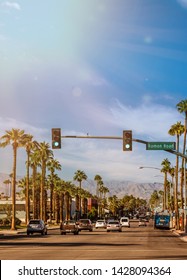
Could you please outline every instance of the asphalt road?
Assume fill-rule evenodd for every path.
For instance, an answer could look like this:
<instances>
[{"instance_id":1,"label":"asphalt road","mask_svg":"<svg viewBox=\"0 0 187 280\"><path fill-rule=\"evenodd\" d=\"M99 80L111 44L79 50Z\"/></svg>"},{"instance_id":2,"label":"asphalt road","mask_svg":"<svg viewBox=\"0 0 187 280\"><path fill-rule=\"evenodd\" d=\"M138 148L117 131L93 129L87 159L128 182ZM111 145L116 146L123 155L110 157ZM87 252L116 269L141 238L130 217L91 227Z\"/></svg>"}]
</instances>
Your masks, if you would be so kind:
<instances>
[{"instance_id":1,"label":"asphalt road","mask_svg":"<svg viewBox=\"0 0 187 280\"><path fill-rule=\"evenodd\" d=\"M123 232L111 232L107 233L105 229L94 229L94 232L81 231L79 235L74 235L70 234L64 235L60 235L59 229L48 230L48 235L44 236L36 234L28 237L24 234L4 236L0 236L0 252L1 260L84 260L135 260L139 259L162 260L187 260L187 242L183 241L169 230L164 230L154 229L152 223L148 223L147 227L138 227L138 222L132 222L130 228L123 228Z\"/></svg>"}]
</instances>

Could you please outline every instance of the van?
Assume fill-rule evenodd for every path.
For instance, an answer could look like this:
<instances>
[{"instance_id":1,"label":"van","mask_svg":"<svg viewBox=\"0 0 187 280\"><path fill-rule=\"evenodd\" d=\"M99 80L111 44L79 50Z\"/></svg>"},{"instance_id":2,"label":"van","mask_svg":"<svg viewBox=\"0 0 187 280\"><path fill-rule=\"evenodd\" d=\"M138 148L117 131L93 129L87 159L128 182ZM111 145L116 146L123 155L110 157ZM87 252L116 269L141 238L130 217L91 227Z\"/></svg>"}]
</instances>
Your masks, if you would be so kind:
<instances>
[{"instance_id":1,"label":"van","mask_svg":"<svg viewBox=\"0 0 187 280\"><path fill-rule=\"evenodd\" d=\"M121 226L124 227L129 227L130 229L130 221L128 217L121 217L120 222Z\"/></svg>"}]
</instances>

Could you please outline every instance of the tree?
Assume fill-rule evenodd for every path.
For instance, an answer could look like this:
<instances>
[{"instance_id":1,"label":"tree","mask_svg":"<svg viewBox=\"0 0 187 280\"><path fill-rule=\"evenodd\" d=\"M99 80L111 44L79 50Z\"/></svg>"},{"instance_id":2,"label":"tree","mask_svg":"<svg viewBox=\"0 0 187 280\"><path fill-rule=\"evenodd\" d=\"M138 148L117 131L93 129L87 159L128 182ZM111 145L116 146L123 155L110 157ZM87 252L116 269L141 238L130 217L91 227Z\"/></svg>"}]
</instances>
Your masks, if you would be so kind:
<instances>
[{"instance_id":1,"label":"tree","mask_svg":"<svg viewBox=\"0 0 187 280\"><path fill-rule=\"evenodd\" d=\"M183 150L183 154L186 154L186 143L187 125L187 99L181 101L176 105L177 109L181 114L183 113L185 114L184 129L184 133ZM182 158L182 164L181 168L183 171L184 176L181 176L181 190L183 185L184 185L185 199L186 199L185 204L186 206L187 204L187 190L186 173L186 159ZM183 211L182 216L182 231L184 227L184 213L183 202L183 198L182 200L182 207ZM183 196L183 189L181 192Z\"/></svg>"},{"instance_id":2,"label":"tree","mask_svg":"<svg viewBox=\"0 0 187 280\"><path fill-rule=\"evenodd\" d=\"M28 134L25 134L24 130L17 129L13 129L11 130L6 130L6 134L1 137L0 140L0 147L5 147L9 145L12 145L13 151L13 158L12 185L12 217L11 230L15 230L16 228L15 222L16 214L16 178L17 158L17 151L19 147L24 147L25 145L28 141Z\"/></svg>"},{"instance_id":3,"label":"tree","mask_svg":"<svg viewBox=\"0 0 187 280\"><path fill-rule=\"evenodd\" d=\"M45 197L46 197L45 192L46 171L47 162L53 158L53 152L54 151L50 150L50 145L44 141L44 142L39 143L38 147L39 149L39 153L41 165L41 177L40 194L40 218L46 221L46 214Z\"/></svg>"},{"instance_id":4,"label":"tree","mask_svg":"<svg viewBox=\"0 0 187 280\"><path fill-rule=\"evenodd\" d=\"M97 174L96 176L95 174L94 180L95 180L97 185L96 188L96 196L99 196L99 188L101 184L102 180L102 177L101 176Z\"/></svg>"},{"instance_id":5,"label":"tree","mask_svg":"<svg viewBox=\"0 0 187 280\"><path fill-rule=\"evenodd\" d=\"M176 155L176 160L175 177L175 223L177 230L179 226L178 207L178 180L179 162L179 157L180 156ZM179 152L179 140L180 136L184 133L185 129L181 122L177 122L177 123L172 125L168 132L169 134L173 136L176 135L176 151ZM183 202L183 189L181 192L181 197ZM182 190L182 187L181 188Z\"/></svg>"},{"instance_id":6,"label":"tree","mask_svg":"<svg viewBox=\"0 0 187 280\"><path fill-rule=\"evenodd\" d=\"M165 173L164 174L164 190L163 205L163 210L166 210L168 206L167 203L167 175L169 172L171 163L170 162L167 158L163 160L161 164L162 166L161 172Z\"/></svg>"},{"instance_id":7,"label":"tree","mask_svg":"<svg viewBox=\"0 0 187 280\"><path fill-rule=\"evenodd\" d=\"M29 179L30 173L29 175L30 159L31 151L35 148L36 144L36 142L31 140L33 139L33 137L32 135L28 134L28 140L25 146L27 155L26 168L26 194L25 192L26 198L26 225L29 222L30 218L30 202L29 187L29 183L30 177Z\"/></svg>"},{"instance_id":8,"label":"tree","mask_svg":"<svg viewBox=\"0 0 187 280\"><path fill-rule=\"evenodd\" d=\"M74 177L73 178L74 180L79 182L79 189L81 193L81 186L83 180L87 180L87 175L83 172L85 171L77 170L75 173ZM81 194L79 196L79 210L80 218L82 213L81 202Z\"/></svg>"},{"instance_id":9,"label":"tree","mask_svg":"<svg viewBox=\"0 0 187 280\"><path fill-rule=\"evenodd\" d=\"M53 196L54 184L55 174L55 170L61 170L61 165L59 161L53 158L49 160L47 164L48 169L50 172L50 176L48 176L48 177L50 181L49 183L50 187L50 222L52 221L52 217L53 203Z\"/></svg>"},{"instance_id":10,"label":"tree","mask_svg":"<svg viewBox=\"0 0 187 280\"><path fill-rule=\"evenodd\" d=\"M30 155L30 166L32 169L32 203L33 219L39 218L39 211L40 205L39 196L39 192L38 181L40 184L40 178L38 174L37 173L37 167L41 166L40 161L39 148L38 150L39 143L37 143L35 142L36 145Z\"/></svg>"},{"instance_id":11,"label":"tree","mask_svg":"<svg viewBox=\"0 0 187 280\"><path fill-rule=\"evenodd\" d=\"M9 197L11 192L10 188L11 180L10 179L6 179L3 183L5 184L7 189L9 190L7 192L8 194Z\"/></svg>"}]
</instances>

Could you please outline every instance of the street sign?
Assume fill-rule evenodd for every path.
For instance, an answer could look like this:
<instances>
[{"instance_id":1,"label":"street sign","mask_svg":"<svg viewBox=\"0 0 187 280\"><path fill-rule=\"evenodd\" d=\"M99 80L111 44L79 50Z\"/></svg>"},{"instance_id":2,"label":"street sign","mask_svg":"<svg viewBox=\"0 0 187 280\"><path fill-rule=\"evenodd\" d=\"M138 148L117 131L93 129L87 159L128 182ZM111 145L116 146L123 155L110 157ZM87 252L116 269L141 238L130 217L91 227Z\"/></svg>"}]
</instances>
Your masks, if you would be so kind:
<instances>
[{"instance_id":1,"label":"street sign","mask_svg":"<svg viewBox=\"0 0 187 280\"><path fill-rule=\"evenodd\" d=\"M146 150L175 150L176 148L176 143L174 142L147 142L146 145Z\"/></svg>"}]
</instances>

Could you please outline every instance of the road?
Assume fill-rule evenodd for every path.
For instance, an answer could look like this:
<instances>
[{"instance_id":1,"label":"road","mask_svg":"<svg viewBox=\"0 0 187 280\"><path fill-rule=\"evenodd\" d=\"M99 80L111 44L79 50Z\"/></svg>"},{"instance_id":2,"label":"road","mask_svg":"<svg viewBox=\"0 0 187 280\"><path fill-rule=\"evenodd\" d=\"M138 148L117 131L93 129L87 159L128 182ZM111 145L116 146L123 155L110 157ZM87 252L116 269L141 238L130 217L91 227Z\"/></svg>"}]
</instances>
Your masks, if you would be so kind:
<instances>
[{"instance_id":1,"label":"road","mask_svg":"<svg viewBox=\"0 0 187 280\"><path fill-rule=\"evenodd\" d=\"M148 223L147 227L138 227L138 222L132 222L130 228L124 228L122 232L111 232L107 233L105 229L94 229L94 232L81 231L79 235L75 235L69 234L61 236L58 229L49 230L46 236L37 235L37 234L27 237L26 234L22 234L11 236L5 236L0 238L0 250L1 260L84 260L140 260L144 259L171 260L187 260L187 242L182 241L179 237L175 235L169 230L165 230L153 229L152 222Z\"/></svg>"}]
</instances>

